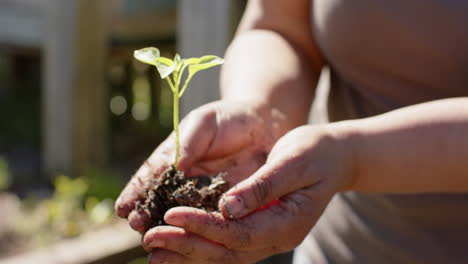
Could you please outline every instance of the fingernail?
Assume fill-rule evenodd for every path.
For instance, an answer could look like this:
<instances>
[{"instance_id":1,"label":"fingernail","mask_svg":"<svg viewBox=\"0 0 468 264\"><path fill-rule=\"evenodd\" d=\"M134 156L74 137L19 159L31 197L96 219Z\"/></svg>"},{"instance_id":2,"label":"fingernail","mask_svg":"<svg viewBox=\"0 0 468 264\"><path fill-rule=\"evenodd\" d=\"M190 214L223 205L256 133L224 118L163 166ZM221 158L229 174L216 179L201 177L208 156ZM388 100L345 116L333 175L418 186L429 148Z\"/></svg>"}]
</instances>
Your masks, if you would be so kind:
<instances>
[{"instance_id":1,"label":"fingernail","mask_svg":"<svg viewBox=\"0 0 468 264\"><path fill-rule=\"evenodd\" d=\"M233 219L237 217L241 217L244 209L244 205L243 200L239 197L234 196L230 195L226 195L228 196L223 197L223 204L229 215L229 218Z\"/></svg>"},{"instance_id":2,"label":"fingernail","mask_svg":"<svg viewBox=\"0 0 468 264\"><path fill-rule=\"evenodd\" d=\"M175 209L169 209L164 216L164 219L166 223L173 226L182 227L184 226L187 220L186 217L179 215L175 214L174 216L173 210Z\"/></svg>"},{"instance_id":3,"label":"fingernail","mask_svg":"<svg viewBox=\"0 0 468 264\"><path fill-rule=\"evenodd\" d=\"M149 247L154 248L161 248L165 246L165 242L163 240L159 239L157 239L157 238L149 242L150 243L146 245Z\"/></svg>"},{"instance_id":4,"label":"fingernail","mask_svg":"<svg viewBox=\"0 0 468 264\"><path fill-rule=\"evenodd\" d=\"M121 215L123 212L123 210L121 202L121 197L119 197L114 204L114 210L117 214L117 215L121 216Z\"/></svg>"}]
</instances>

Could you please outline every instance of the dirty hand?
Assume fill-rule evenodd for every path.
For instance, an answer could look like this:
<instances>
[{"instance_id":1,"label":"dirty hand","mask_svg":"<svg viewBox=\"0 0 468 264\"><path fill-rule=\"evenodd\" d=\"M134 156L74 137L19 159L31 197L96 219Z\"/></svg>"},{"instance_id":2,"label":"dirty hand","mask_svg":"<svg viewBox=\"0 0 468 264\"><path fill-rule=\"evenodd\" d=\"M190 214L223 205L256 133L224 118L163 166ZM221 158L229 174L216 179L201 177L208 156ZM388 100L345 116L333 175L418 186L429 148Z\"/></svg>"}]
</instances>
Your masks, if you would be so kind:
<instances>
[{"instance_id":1,"label":"dirty hand","mask_svg":"<svg viewBox=\"0 0 468 264\"><path fill-rule=\"evenodd\" d=\"M183 207L173 208L165 214L165 221L172 226L159 226L148 231L144 237L144 246L153 252L150 256L150 263L215 263L234 264L252 263L274 254L291 250L301 242L322 213L331 198L336 192L347 189L352 184L352 150L348 143L347 138L333 133L329 126L305 126L289 132L275 144L265 164L250 177L236 185L225 194L219 204L221 213L209 213L195 208Z\"/></svg>"},{"instance_id":2,"label":"dirty hand","mask_svg":"<svg viewBox=\"0 0 468 264\"><path fill-rule=\"evenodd\" d=\"M193 111L180 123L180 153L178 169L184 171L188 176L205 175L212 175L218 172L228 172L225 178L230 184L235 184L251 174L264 164L267 154L279 136L275 136L274 122L267 108L255 107L247 102L218 101L203 106ZM128 217L130 226L141 233L146 232L148 228L148 215L140 214L135 209L135 202L143 198L145 190L145 185L151 178L156 177L173 163L174 159L175 146L173 134L163 142L140 168L127 185L118 198L115 208L118 215L124 218Z\"/></svg>"}]
</instances>

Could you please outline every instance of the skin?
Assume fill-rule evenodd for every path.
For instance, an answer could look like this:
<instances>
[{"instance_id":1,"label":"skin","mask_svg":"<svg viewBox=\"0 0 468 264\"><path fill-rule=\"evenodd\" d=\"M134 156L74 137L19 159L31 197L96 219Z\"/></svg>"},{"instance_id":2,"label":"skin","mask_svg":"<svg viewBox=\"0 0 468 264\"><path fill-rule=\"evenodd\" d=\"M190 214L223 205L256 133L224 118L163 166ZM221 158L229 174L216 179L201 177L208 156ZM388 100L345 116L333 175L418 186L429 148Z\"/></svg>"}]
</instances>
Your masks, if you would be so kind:
<instances>
[{"instance_id":1,"label":"skin","mask_svg":"<svg viewBox=\"0 0 468 264\"><path fill-rule=\"evenodd\" d=\"M221 213L209 213L198 209L182 207L174 208L166 213L165 220L170 226L160 226L146 231L145 217L132 211L134 202L141 195L144 182L166 168L171 162L173 150L172 139L166 140L143 165L123 191L115 206L120 217L128 217L131 226L144 234L143 245L150 252L149 263L252 263L273 254L290 250L299 244L322 213L332 196L338 192L351 190L356 191L406 193L435 192L468 192L468 166L465 161L468 156L468 98L450 98L407 107L371 118L315 126L304 125L319 72L324 63L312 37L309 22L310 0L283 1L251 0L236 37L228 51L222 75L222 100L201 107L186 117L182 123L180 168L191 175L221 171L227 171L234 186L223 197L219 205Z\"/></svg>"}]
</instances>

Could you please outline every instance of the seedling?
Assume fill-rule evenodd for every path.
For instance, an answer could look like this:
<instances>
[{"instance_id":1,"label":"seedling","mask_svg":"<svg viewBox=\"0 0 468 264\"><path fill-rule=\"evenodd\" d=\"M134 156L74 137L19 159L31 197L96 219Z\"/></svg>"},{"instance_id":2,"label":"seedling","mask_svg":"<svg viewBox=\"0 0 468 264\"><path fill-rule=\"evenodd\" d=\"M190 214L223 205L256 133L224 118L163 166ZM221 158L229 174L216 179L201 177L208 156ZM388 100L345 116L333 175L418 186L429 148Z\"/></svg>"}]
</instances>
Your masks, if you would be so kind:
<instances>
[{"instance_id":1,"label":"seedling","mask_svg":"<svg viewBox=\"0 0 468 264\"><path fill-rule=\"evenodd\" d=\"M186 90L190 81L197 72L219 65L223 64L223 59L213 55L209 55L198 58L181 59L180 55L176 54L173 60L160 56L160 52L158 48L151 47L150 47L134 51L134 57L144 63L152 65L156 67L162 79L166 80L173 94L173 123L175 135L175 158L174 167L178 169L179 153L179 101ZM188 74L183 75L188 68Z\"/></svg>"}]
</instances>

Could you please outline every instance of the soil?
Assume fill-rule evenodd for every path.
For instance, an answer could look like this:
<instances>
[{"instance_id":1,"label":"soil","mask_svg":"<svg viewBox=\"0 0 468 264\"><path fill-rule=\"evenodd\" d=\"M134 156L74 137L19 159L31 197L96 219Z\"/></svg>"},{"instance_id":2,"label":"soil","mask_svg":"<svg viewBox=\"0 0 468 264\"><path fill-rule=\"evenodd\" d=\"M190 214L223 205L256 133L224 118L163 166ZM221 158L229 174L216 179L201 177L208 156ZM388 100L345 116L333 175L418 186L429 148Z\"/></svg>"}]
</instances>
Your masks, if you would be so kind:
<instances>
[{"instance_id":1,"label":"soil","mask_svg":"<svg viewBox=\"0 0 468 264\"><path fill-rule=\"evenodd\" d=\"M199 208L211 212L218 211L218 202L222 194L229 189L229 184L223 178L224 174L221 173L213 177L203 176L186 178L183 172L178 171L171 167L156 178L146 187L146 198L142 201L138 202L136 206L137 210L145 213L150 216L150 222L149 228L166 224L163 217L166 212L171 208L179 206L187 206Z\"/></svg>"}]
</instances>

